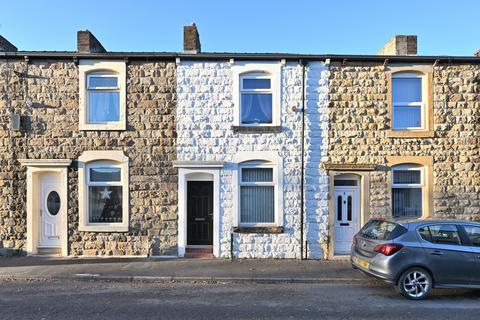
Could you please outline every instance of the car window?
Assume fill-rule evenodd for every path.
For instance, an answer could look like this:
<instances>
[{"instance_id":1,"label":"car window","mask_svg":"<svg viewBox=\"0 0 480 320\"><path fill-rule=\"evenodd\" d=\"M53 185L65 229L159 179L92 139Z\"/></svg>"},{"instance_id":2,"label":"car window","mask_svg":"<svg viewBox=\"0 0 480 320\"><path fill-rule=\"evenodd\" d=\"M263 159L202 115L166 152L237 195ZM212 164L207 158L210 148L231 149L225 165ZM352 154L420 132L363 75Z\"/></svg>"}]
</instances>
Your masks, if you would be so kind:
<instances>
[{"instance_id":1,"label":"car window","mask_svg":"<svg viewBox=\"0 0 480 320\"><path fill-rule=\"evenodd\" d=\"M391 222L383 220L374 220L369 221L360 231L360 235L366 238L378 240L390 240L398 237L402 235L407 232L407 229L396 223Z\"/></svg>"},{"instance_id":2,"label":"car window","mask_svg":"<svg viewBox=\"0 0 480 320\"><path fill-rule=\"evenodd\" d=\"M464 228L472 245L475 246L480 246L480 227L474 226L470 226L466 225L468 226L464 226Z\"/></svg>"},{"instance_id":3,"label":"car window","mask_svg":"<svg viewBox=\"0 0 480 320\"><path fill-rule=\"evenodd\" d=\"M419 233L422 238L427 241L437 244L460 245L462 244L458 230L455 225L439 224L441 225L432 225L424 227L419 228Z\"/></svg>"},{"instance_id":4,"label":"car window","mask_svg":"<svg viewBox=\"0 0 480 320\"><path fill-rule=\"evenodd\" d=\"M432 242L430 232L428 227L422 227L418 229L420 235L422 239L426 240L427 241Z\"/></svg>"}]
</instances>

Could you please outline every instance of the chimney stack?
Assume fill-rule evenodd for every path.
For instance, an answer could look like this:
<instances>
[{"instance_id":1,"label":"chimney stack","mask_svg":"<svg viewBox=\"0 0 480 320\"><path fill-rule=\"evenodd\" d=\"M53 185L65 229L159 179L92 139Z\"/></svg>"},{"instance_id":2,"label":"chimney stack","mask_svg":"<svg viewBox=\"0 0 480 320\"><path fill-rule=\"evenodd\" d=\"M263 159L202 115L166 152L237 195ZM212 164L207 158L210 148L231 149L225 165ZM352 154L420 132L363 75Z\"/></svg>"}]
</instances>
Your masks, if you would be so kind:
<instances>
[{"instance_id":1,"label":"chimney stack","mask_svg":"<svg viewBox=\"0 0 480 320\"><path fill-rule=\"evenodd\" d=\"M417 35L397 35L389 40L384 46L384 47L377 52L377 55L396 55L400 56L413 55L417 54Z\"/></svg>"},{"instance_id":2,"label":"chimney stack","mask_svg":"<svg viewBox=\"0 0 480 320\"><path fill-rule=\"evenodd\" d=\"M189 26L184 26L183 48L183 51L187 53L200 53L201 51L201 46L199 34L196 26L194 22Z\"/></svg>"},{"instance_id":3,"label":"chimney stack","mask_svg":"<svg viewBox=\"0 0 480 320\"><path fill-rule=\"evenodd\" d=\"M88 30L84 30L86 31L78 31L77 34L77 52L80 53L106 53L107 51L91 32Z\"/></svg>"},{"instance_id":4,"label":"chimney stack","mask_svg":"<svg viewBox=\"0 0 480 320\"><path fill-rule=\"evenodd\" d=\"M17 51L17 47L15 46L7 40L7 39L0 35L0 52L13 52Z\"/></svg>"}]
</instances>

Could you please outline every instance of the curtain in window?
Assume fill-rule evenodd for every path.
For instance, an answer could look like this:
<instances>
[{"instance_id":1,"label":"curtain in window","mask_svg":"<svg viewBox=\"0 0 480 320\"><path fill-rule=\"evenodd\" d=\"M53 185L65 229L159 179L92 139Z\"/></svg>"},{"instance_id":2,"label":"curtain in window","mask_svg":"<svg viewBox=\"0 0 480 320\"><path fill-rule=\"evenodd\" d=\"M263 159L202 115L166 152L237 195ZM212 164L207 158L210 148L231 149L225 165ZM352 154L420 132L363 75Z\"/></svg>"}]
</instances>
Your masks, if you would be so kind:
<instances>
[{"instance_id":1,"label":"curtain in window","mask_svg":"<svg viewBox=\"0 0 480 320\"><path fill-rule=\"evenodd\" d=\"M273 169L271 168L242 168L242 182L273 182Z\"/></svg>"},{"instance_id":2,"label":"curtain in window","mask_svg":"<svg viewBox=\"0 0 480 320\"><path fill-rule=\"evenodd\" d=\"M241 223L274 223L274 186L241 186Z\"/></svg>"},{"instance_id":3,"label":"curtain in window","mask_svg":"<svg viewBox=\"0 0 480 320\"><path fill-rule=\"evenodd\" d=\"M89 92L88 111L88 121L91 123L99 123L119 121L120 117L119 98L120 100L119 92L108 92L92 91Z\"/></svg>"},{"instance_id":4,"label":"curtain in window","mask_svg":"<svg viewBox=\"0 0 480 320\"><path fill-rule=\"evenodd\" d=\"M393 188L392 191L393 202L392 200L393 208L393 217L420 217L422 214L422 188Z\"/></svg>"},{"instance_id":5,"label":"curtain in window","mask_svg":"<svg viewBox=\"0 0 480 320\"><path fill-rule=\"evenodd\" d=\"M241 95L241 121L243 124L266 123L272 123L272 94L245 93Z\"/></svg>"},{"instance_id":6,"label":"curtain in window","mask_svg":"<svg viewBox=\"0 0 480 320\"><path fill-rule=\"evenodd\" d=\"M89 207L89 223L103 223L122 222L122 186L89 186Z\"/></svg>"},{"instance_id":7,"label":"curtain in window","mask_svg":"<svg viewBox=\"0 0 480 320\"><path fill-rule=\"evenodd\" d=\"M421 171L419 170L394 170L393 173L393 183L396 184L420 184L421 182Z\"/></svg>"}]
</instances>

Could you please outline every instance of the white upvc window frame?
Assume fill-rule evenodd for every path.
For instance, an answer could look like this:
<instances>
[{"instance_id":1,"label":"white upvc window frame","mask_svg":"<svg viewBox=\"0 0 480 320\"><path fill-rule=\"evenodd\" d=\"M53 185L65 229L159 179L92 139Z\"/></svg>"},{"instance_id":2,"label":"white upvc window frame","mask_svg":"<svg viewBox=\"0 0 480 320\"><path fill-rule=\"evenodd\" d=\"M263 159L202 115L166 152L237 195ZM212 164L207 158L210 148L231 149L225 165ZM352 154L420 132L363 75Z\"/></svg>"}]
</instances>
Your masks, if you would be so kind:
<instances>
[{"instance_id":1,"label":"white upvc window frame","mask_svg":"<svg viewBox=\"0 0 480 320\"><path fill-rule=\"evenodd\" d=\"M79 194L79 231L100 232L127 232L129 228L129 161L122 151L110 151L86 151L78 158ZM105 223L93 222L89 222L89 186L122 186L122 222L111 222ZM107 182L94 182L90 181L90 169L95 168L104 168L107 167L120 168L120 182L115 181Z\"/></svg>"},{"instance_id":2,"label":"white upvc window frame","mask_svg":"<svg viewBox=\"0 0 480 320\"><path fill-rule=\"evenodd\" d=\"M421 165L415 164L399 164L392 167L391 183L392 195L392 208L393 206L393 189L416 189L421 188L422 192L422 202L421 200L422 210L421 215L417 217L410 217L413 218L421 218L425 216L425 207L426 203L425 198L426 194L425 181L425 167ZM394 171L420 171L420 183L410 184L394 184ZM393 217L393 211L392 214Z\"/></svg>"},{"instance_id":3,"label":"white upvc window frame","mask_svg":"<svg viewBox=\"0 0 480 320\"><path fill-rule=\"evenodd\" d=\"M238 211L239 219L239 225L247 227L255 227L270 226L275 225L276 221L277 205L274 200L278 198L278 168L274 165L267 162L261 161L250 161L239 165L239 213ZM274 197L273 201L274 211L274 221L265 223L247 223L241 221L241 186L266 186L274 188ZM243 182L243 169L247 169L249 168L263 168L272 169L272 182Z\"/></svg>"},{"instance_id":4,"label":"white upvc window frame","mask_svg":"<svg viewBox=\"0 0 480 320\"><path fill-rule=\"evenodd\" d=\"M392 90L391 94L392 104L392 130L399 131L422 131L426 129L426 110L428 97L428 93L427 80L425 75L419 72L405 72L396 72L392 74ZM394 87L393 83L395 79L421 79L421 91L422 101L414 102L410 102L394 101L393 97ZM420 107L420 118L421 127L394 127L395 117L396 117L395 112L396 108L403 106L414 107Z\"/></svg>"},{"instance_id":5,"label":"white upvc window frame","mask_svg":"<svg viewBox=\"0 0 480 320\"><path fill-rule=\"evenodd\" d=\"M254 63L248 62L235 62L235 64L232 68L233 82L232 80L233 86L232 90L233 94L234 110L234 126L253 127L260 127L281 126L281 70L282 66L281 62L258 62ZM245 124L242 123L241 114L241 97L242 93L272 93L272 123ZM270 90L260 89L243 89L243 79L270 79Z\"/></svg>"},{"instance_id":6,"label":"white upvc window frame","mask_svg":"<svg viewBox=\"0 0 480 320\"><path fill-rule=\"evenodd\" d=\"M115 60L89 60L83 59L79 61L79 130L92 131L104 131L115 130L119 131L126 130L126 65L125 61ZM100 123L91 123L88 121L89 103L89 91L119 91L119 121L115 121ZM117 87L90 87L90 77L117 77Z\"/></svg>"},{"instance_id":7,"label":"white upvc window frame","mask_svg":"<svg viewBox=\"0 0 480 320\"><path fill-rule=\"evenodd\" d=\"M233 161L236 165L232 181L233 185L232 191L234 196L233 207L234 212L232 226L235 227L283 227L284 221L284 214L283 209L284 205L283 200L283 161L281 157L273 152L265 151L246 151L244 152L240 152L233 157ZM242 183L241 168L273 168L274 198L274 222L270 223L241 223L241 185L245 185L248 183ZM259 182L255 185L262 185L266 182Z\"/></svg>"}]
</instances>

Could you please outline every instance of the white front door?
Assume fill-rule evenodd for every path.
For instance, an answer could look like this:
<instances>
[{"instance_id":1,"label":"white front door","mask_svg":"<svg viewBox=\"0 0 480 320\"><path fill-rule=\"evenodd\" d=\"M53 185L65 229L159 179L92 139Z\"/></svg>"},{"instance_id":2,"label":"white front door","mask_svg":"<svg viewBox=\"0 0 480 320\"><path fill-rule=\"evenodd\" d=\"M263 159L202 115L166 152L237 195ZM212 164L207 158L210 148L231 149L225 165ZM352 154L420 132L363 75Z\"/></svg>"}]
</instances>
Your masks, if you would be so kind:
<instances>
[{"instance_id":1,"label":"white front door","mask_svg":"<svg viewBox=\"0 0 480 320\"><path fill-rule=\"evenodd\" d=\"M40 179L40 195L39 199L40 229L39 247L59 248L61 245L60 238L61 206L64 199L61 199L60 184L59 174L49 173L41 176Z\"/></svg>"},{"instance_id":2,"label":"white front door","mask_svg":"<svg viewBox=\"0 0 480 320\"><path fill-rule=\"evenodd\" d=\"M334 255L344 255L350 253L353 237L359 231L360 212L358 187L350 187L343 186L339 187L335 187L334 194Z\"/></svg>"}]
</instances>

